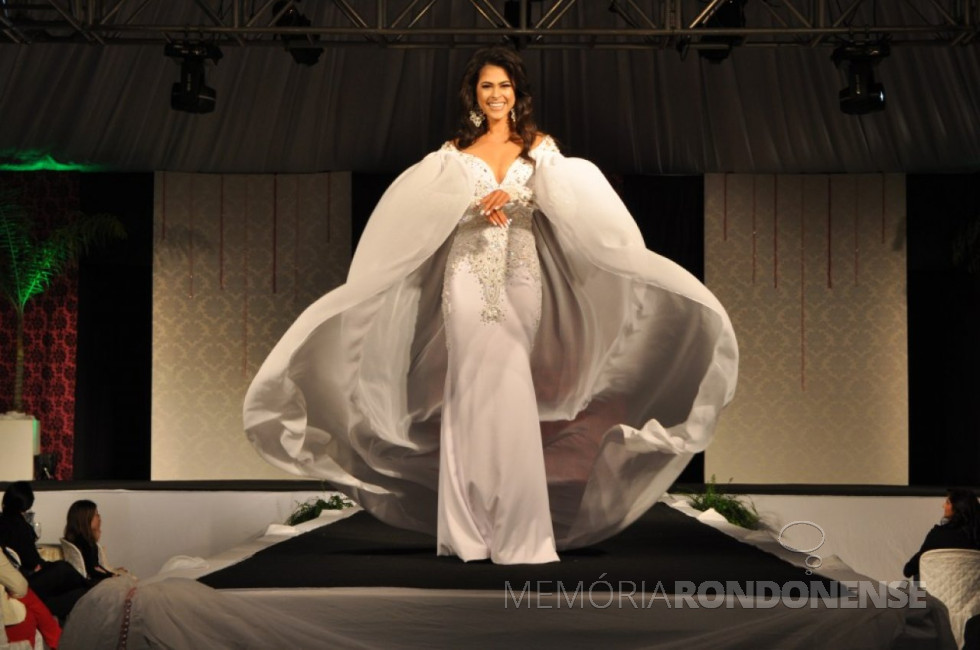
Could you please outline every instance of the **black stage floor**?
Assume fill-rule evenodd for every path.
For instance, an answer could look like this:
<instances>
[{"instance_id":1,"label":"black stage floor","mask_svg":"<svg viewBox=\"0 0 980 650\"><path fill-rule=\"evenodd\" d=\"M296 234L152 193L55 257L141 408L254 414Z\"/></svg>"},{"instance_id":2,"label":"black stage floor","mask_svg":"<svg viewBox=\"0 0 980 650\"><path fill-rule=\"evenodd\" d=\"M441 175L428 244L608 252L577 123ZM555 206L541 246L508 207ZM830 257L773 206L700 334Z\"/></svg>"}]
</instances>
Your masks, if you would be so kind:
<instances>
[{"instance_id":1,"label":"black stage floor","mask_svg":"<svg viewBox=\"0 0 980 650\"><path fill-rule=\"evenodd\" d=\"M632 525L614 537L590 547L560 553L561 562L542 565L495 565L488 561L465 563L453 557L436 557L434 537L391 527L363 512L274 545L237 564L199 578L201 582L216 588L245 589L249 588L402 587L415 588L500 590L507 582L517 591L528 581L554 587L559 580L568 592L581 582L587 590L596 580L610 583L614 589L629 590L631 585L650 594L660 582L665 593L674 593L675 583L738 582L744 591L750 582L768 581L778 583L822 581L830 589L830 582L754 547L738 541L663 504L657 504Z\"/></svg>"}]
</instances>

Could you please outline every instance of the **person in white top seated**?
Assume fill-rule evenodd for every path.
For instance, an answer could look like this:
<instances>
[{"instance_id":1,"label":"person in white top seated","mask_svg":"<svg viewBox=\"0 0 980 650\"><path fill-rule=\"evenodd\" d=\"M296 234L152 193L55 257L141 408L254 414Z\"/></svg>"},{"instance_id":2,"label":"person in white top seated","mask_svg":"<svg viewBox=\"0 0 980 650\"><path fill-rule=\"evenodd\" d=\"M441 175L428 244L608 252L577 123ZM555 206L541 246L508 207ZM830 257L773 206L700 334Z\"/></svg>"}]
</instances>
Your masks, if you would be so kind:
<instances>
[{"instance_id":1,"label":"person in white top seated","mask_svg":"<svg viewBox=\"0 0 980 650\"><path fill-rule=\"evenodd\" d=\"M0 551L0 611L8 643L26 641L33 647L38 630L48 647L54 650L58 647L62 631L57 621L45 605L29 587L27 580L13 565L4 553Z\"/></svg>"}]
</instances>

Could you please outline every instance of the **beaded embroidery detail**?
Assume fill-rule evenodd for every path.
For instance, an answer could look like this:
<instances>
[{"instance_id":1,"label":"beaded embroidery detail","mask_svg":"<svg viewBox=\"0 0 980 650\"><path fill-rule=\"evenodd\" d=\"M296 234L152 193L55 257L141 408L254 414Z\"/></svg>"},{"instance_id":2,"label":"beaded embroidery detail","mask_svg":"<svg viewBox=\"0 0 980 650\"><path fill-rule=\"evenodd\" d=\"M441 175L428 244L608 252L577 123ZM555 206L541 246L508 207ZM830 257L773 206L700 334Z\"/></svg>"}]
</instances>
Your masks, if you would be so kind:
<instances>
[{"instance_id":1,"label":"beaded embroidery detail","mask_svg":"<svg viewBox=\"0 0 980 650\"><path fill-rule=\"evenodd\" d=\"M121 621L120 632L117 644L117 650L126 650L128 646L128 640L131 627L133 600L136 594L137 588L134 586L128 591L124 601L123 616Z\"/></svg>"},{"instance_id":2,"label":"beaded embroidery detail","mask_svg":"<svg viewBox=\"0 0 980 650\"><path fill-rule=\"evenodd\" d=\"M450 141L441 148L457 153L463 163L469 167L475 181L473 202L459 221L446 265L443 294L443 306L444 318L449 318L450 304L448 293L448 278L466 266L481 284L484 307L481 316L484 323L500 322L504 317L501 301L501 295L507 280L520 274L540 286L540 270L532 228L533 214L536 208L532 191L527 185L534 172L534 164L522 158L517 158L507 170L499 186L488 164L476 156L459 151ZM502 189L512 197L504 210L511 220L510 227L503 228L490 224L480 212L479 200L496 189ZM546 137L534 150L558 151L553 139Z\"/></svg>"}]
</instances>

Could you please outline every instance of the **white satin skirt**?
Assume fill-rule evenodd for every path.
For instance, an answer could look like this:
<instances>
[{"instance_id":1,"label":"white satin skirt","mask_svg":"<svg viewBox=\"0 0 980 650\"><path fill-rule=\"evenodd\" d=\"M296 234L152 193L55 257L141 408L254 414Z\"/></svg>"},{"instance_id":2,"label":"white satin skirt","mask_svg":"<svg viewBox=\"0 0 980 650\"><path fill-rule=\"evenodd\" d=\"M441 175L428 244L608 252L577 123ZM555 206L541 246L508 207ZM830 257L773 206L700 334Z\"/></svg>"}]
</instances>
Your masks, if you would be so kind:
<instances>
[{"instance_id":1,"label":"white satin skirt","mask_svg":"<svg viewBox=\"0 0 980 650\"><path fill-rule=\"evenodd\" d=\"M539 415L529 359L541 314L542 289L538 269L521 268L507 274L495 295L492 318L486 307L486 275L476 273L467 258L447 266L443 295L448 361L441 429L437 538L439 555L455 555L465 561L489 559L498 564L541 563L558 561L550 511Z\"/></svg>"}]
</instances>

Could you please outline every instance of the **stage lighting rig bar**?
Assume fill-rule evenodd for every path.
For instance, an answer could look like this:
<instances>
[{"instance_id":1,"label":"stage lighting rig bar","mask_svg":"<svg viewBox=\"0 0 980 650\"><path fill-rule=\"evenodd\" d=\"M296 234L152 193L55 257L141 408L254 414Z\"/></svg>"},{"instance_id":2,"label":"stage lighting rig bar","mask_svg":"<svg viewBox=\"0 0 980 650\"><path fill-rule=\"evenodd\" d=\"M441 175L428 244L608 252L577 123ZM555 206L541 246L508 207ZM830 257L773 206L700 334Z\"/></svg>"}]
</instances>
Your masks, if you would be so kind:
<instances>
[{"instance_id":1,"label":"stage lighting rig bar","mask_svg":"<svg viewBox=\"0 0 980 650\"><path fill-rule=\"evenodd\" d=\"M843 40L888 35L893 48L911 45L965 46L977 43L980 0L850 0L844 3L827 0L746 0L746 25L720 26L711 18L733 0L465 0L291 0L275 11L276 0L9 0L0 5L0 44L89 44L96 46L159 44L190 37L211 40L222 46L282 47L283 37L311 37L322 47L459 48L509 41L528 48L571 49L670 49L682 44L694 48L720 37L741 47L834 47ZM276 21L292 6L310 18L310 25L277 26ZM881 23L877 17L883 13L902 16L901 22ZM903 11L878 11L884 7Z\"/></svg>"}]
</instances>

